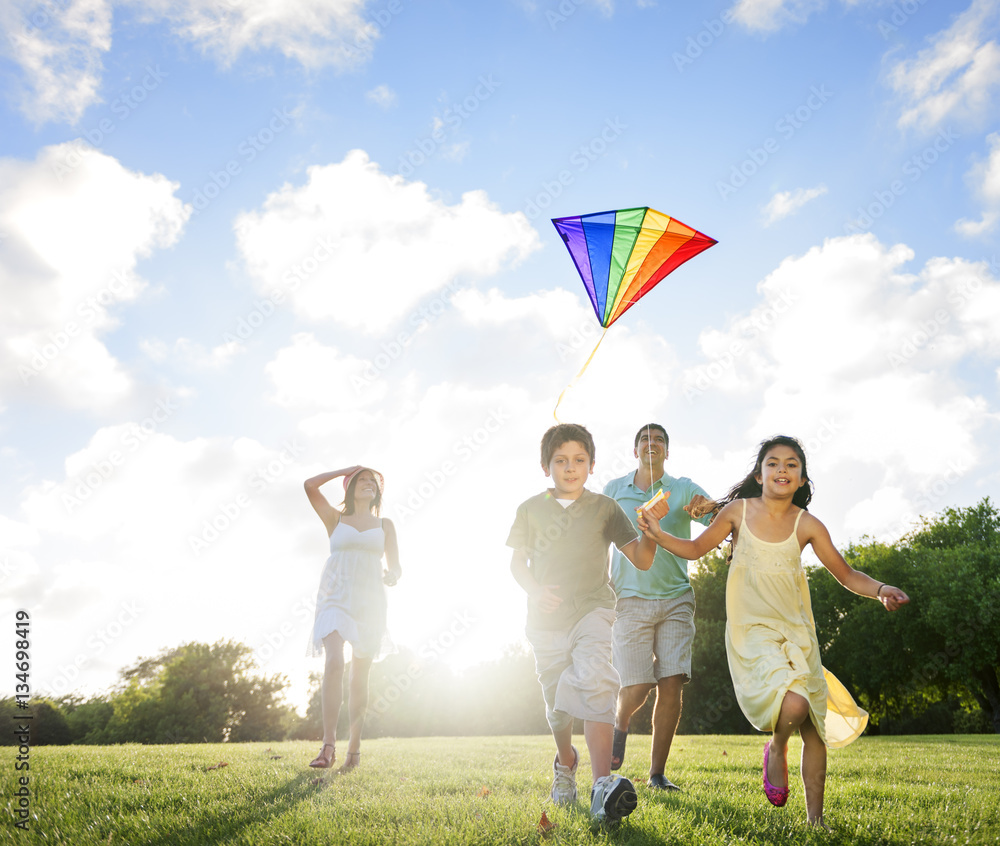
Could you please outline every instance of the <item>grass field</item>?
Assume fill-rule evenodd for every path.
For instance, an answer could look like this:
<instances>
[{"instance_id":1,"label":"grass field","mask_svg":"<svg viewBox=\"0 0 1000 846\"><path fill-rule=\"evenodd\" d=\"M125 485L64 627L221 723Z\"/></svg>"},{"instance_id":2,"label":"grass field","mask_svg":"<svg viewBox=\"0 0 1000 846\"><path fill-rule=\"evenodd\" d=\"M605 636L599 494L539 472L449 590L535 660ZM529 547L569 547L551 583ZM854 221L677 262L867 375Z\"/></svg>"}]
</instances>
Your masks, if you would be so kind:
<instances>
[{"instance_id":1,"label":"grass field","mask_svg":"<svg viewBox=\"0 0 1000 846\"><path fill-rule=\"evenodd\" d=\"M772 808L762 795L760 769L763 738L744 736L688 736L676 738L667 774L685 788L681 794L655 794L644 787L649 737L631 737L623 773L637 782L640 806L621 826L609 829L592 828L589 818L589 765L583 751L579 777L581 800L576 808L554 808L548 800L553 744L548 737L383 739L365 742L361 766L348 776L307 769L319 746L314 743L85 747L36 747L30 752L30 818L28 832L16 828L14 752L7 746L3 779L4 817L0 843L33 844L184 846L294 844L536 844L543 840L536 827L543 810L556 827L544 840L551 844L602 843L640 844L799 843L846 844L989 844L1000 842L1000 736L868 737L830 755L825 807L831 833L807 827L797 762L789 756L792 795L785 809Z\"/></svg>"}]
</instances>

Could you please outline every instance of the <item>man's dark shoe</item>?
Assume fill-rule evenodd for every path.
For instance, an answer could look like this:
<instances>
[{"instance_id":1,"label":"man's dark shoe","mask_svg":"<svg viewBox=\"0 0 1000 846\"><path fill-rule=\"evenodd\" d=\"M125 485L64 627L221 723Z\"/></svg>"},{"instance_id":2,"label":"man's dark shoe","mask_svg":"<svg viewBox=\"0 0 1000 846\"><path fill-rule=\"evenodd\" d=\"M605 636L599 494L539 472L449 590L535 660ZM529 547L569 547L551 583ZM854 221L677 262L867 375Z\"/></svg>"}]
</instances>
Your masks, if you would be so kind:
<instances>
[{"instance_id":1,"label":"man's dark shoe","mask_svg":"<svg viewBox=\"0 0 1000 846\"><path fill-rule=\"evenodd\" d=\"M673 783L661 773L651 775L647 783L650 788L668 791L681 791L680 787Z\"/></svg>"}]
</instances>

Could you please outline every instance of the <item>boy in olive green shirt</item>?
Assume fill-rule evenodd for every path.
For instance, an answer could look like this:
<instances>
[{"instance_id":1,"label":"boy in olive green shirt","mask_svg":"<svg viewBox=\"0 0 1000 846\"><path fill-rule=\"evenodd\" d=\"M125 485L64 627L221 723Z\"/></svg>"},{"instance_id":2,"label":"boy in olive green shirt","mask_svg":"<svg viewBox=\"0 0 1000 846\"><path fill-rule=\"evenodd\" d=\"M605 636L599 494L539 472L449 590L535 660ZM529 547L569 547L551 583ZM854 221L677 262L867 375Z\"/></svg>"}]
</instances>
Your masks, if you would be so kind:
<instances>
[{"instance_id":1,"label":"boy in olive green shirt","mask_svg":"<svg viewBox=\"0 0 1000 846\"><path fill-rule=\"evenodd\" d=\"M541 463L546 476L552 479L553 487L520 505L506 544L513 548L511 572L528 595L527 637L532 646L545 701L547 718L557 747L551 796L558 803L575 803L578 754L572 743L573 717L584 719L584 733L590 755L594 784L591 795L591 812L600 820L615 821L633 811L638 798L630 780L610 774L612 739L619 679L611 663L611 637L615 614L615 595L608 572L608 551L612 544L640 569L649 569L657 546L649 537L640 536L617 502L583 487L594 466L594 439L583 426L562 423L547 430L541 444Z\"/></svg>"}]
</instances>

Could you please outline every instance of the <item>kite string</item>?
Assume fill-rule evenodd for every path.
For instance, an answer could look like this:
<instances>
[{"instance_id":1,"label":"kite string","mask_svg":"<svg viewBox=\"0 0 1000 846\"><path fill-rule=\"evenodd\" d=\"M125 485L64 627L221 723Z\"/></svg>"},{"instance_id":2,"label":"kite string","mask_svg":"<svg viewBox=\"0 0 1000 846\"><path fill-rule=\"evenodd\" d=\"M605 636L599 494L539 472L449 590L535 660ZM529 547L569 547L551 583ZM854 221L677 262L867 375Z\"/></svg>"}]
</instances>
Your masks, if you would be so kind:
<instances>
[{"instance_id":1,"label":"kite string","mask_svg":"<svg viewBox=\"0 0 1000 846\"><path fill-rule=\"evenodd\" d=\"M561 423L558 417L558 409L566 393L570 390L587 369L598 349L609 327L605 326L603 331L594 348L590 355L578 373L563 390L560 395L553 411L553 415L557 423Z\"/></svg>"}]
</instances>

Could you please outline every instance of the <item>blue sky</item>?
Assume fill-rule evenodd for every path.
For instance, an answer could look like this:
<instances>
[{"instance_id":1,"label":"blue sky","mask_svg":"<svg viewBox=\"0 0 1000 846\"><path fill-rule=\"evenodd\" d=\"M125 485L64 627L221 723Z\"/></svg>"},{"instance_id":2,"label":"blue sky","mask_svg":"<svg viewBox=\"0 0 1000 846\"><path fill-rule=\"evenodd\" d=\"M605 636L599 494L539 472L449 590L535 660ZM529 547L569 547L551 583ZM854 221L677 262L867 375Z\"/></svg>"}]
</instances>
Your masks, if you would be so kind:
<instances>
[{"instance_id":1,"label":"blue sky","mask_svg":"<svg viewBox=\"0 0 1000 846\"><path fill-rule=\"evenodd\" d=\"M405 577L391 593L391 630L398 643L463 667L520 640L525 610L504 543L517 503L545 486L536 451L558 396L593 350L600 328L549 218L649 204L720 241L677 271L612 327L588 370L566 395L559 418L588 424L599 446L592 489L633 467L632 434L649 418L663 422L672 436L668 469L720 494L745 473L759 440L780 431L804 440L817 490L812 509L842 545L866 536L896 539L920 516L996 495L1000 473L1000 262L996 240L1000 226L1000 3L741 1L733 5L574 0L475 4L298 0L60 0L36 5L13 0L3 6L0 190L0 475L0 609L29 609L33 620L33 684L37 693L100 692L127 663L186 641L234 638L250 644L263 671L288 675L298 704L318 663L303 658L326 543L300 483L321 470L365 462L386 474L386 513L398 526Z\"/></svg>"}]
</instances>

